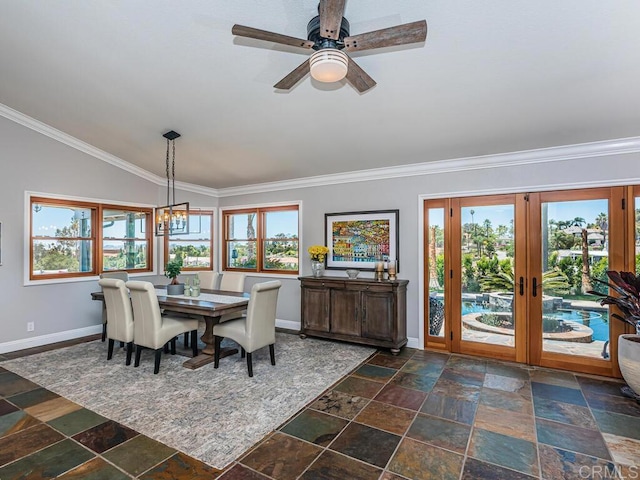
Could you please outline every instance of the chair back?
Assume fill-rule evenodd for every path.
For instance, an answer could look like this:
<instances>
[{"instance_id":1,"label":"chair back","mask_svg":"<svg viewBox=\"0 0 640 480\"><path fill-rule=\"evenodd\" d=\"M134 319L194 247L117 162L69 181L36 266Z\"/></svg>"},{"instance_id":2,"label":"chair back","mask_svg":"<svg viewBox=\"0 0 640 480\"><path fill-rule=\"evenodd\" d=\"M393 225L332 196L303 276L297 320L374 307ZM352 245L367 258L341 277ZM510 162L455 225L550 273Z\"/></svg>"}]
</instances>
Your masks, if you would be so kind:
<instances>
[{"instance_id":1,"label":"chair back","mask_svg":"<svg viewBox=\"0 0 640 480\"><path fill-rule=\"evenodd\" d=\"M224 272L220 284L220 290L232 291L235 292L243 292L246 274L238 272Z\"/></svg>"},{"instance_id":2,"label":"chair back","mask_svg":"<svg viewBox=\"0 0 640 480\"><path fill-rule=\"evenodd\" d=\"M134 333L134 327L132 307L124 281L119 279L107 278L103 278L98 282L102 289L104 296L104 302L106 309L108 321L107 326L107 338L124 342L129 342L133 341Z\"/></svg>"},{"instance_id":3,"label":"chair back","mask_svg":"<svg viewBox=\"0 0 640 480\"><path fill-rule=\"evenodd\" d=\"M200 288L203 289L216 290L219 276L219 272L209 271L201 271L197 273L200 280Z\"/></svg>"},{"instance_id":4,"label":"chair back","mask_svg":"<svg viewBox=\"0 0 640 480\"><path fill-rule=\"evenodd\" d=\"M135 343L144 347L156 349L163 345L165 342L160 343L159 335L162 325L162 319L158 300L155 292L155 288L151 282L141 281L128 281L125 286L130 290L131 303L133 308L134 322L134 331Z\"/></svg>"},{"instance_id":5,"label":"chair back","mask_svg":"<svg viewBox=\"0 0 640 480\"><path fill-rule=\"evenodd\" d=\"M248 338L248 344L245 349L249 352L266 345L270 345L275 343L275 326L277 302L278 293L281 286L281 282L276 280L254 284L252 288L249 302L247 307L246 326L246 335Z\"/></svg>"},{"instance_id":6,"label":"chair back","mask_svg":"<svg viewBox=\"0 0 640 480\"><path fill-rule=\"evenodd\" d=\"M100 279L106 278L113 279L117 279L121 280L125 282L129 281L129 276L128 272L124 271L114 271L112 272L104 272L100 275Z\"/></svg>"}]
</instances>

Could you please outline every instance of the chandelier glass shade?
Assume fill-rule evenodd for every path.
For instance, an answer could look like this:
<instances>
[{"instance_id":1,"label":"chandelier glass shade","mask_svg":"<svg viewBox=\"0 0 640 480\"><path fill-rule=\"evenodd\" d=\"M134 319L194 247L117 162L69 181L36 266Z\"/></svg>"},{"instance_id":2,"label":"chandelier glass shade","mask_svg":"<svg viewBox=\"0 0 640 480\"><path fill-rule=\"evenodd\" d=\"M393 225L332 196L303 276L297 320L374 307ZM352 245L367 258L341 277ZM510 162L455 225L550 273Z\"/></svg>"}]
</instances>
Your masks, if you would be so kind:
<instances>
[{"instance_id":1,"label":"chandelier glass shade","mask_svg":"<svg viewBox=\"0 0 640 480\"><path fill-rule=\"evenodd\" d=\"M336 82L341 80L346 76L348 69L348 58L346 54L340 50L333 48L326 48L316 51L310 58L310 73L313 78L321 82Z\"/></svg>"},{"instance_id":2,"label":"chandelier glass shade","mask_svg":"<svg viewBox=\"0 0 640 480\"><path fill-rule=\"evenodd\" d=\"M169 131L163 135L167 140L166 163L167 191L167 205L156 208L155 217L155 235L159 236L189 234L189 202L179 203L175 203L175 139L181 135L174 131ZM172 146L172 161L170 169L169 157Z\"/></svg>"}]
</instances>

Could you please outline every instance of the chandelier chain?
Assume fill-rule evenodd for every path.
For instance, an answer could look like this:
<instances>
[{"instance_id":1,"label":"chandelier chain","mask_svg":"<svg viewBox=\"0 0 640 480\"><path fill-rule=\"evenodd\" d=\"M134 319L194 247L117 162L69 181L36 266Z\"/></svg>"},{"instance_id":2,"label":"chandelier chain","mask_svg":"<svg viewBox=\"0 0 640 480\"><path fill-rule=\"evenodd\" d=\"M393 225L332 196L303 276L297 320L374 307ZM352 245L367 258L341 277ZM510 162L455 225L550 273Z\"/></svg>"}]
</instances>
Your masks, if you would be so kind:
<instances>
[{"instance_id":1,"label":"chandelier chain","mask_svg":"<svg viewBox=\"0 0 640 480\"><path fill-rule=\"evenodd\" d=\"M172 145L173 149L172 156L172 182L173 182L172 186L173 194L172 203L175 204L175 140L172 140Z\"/></svg>"},{"instance_id":2,"label":"chandelier chain","mask_svg":"<svg viewBox=\"0 0 640 480\"><path fill-rule=\"evenodd\" d=\"M166 163L166 167L167 189L167 205L169 205L170 201L170 182L169 161L169 140L167 137Z\"/></svg>"}]
</instances>

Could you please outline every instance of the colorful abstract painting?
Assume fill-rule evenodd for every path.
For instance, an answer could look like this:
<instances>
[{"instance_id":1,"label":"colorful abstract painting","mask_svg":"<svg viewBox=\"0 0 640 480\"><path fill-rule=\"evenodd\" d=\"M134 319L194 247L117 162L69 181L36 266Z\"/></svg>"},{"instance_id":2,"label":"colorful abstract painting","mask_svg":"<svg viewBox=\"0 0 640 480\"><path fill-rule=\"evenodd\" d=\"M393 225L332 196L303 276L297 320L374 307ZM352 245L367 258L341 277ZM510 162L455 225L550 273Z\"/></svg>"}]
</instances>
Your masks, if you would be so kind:
<instances>
[{"instance_id":1,"label":"colorful abstract painting","mask_svg":"<svg viewBox=\"0 0 640 480\"><path fill-rule=\"evenodd\" d=\"M398 210L390 211L366 212L357 212L326 214L326 244L329 249L329 254L327 258L327 268L356 268L366 270L373 270L376 261L398 260L398 228Z\"/></svg>"}]
</instances>

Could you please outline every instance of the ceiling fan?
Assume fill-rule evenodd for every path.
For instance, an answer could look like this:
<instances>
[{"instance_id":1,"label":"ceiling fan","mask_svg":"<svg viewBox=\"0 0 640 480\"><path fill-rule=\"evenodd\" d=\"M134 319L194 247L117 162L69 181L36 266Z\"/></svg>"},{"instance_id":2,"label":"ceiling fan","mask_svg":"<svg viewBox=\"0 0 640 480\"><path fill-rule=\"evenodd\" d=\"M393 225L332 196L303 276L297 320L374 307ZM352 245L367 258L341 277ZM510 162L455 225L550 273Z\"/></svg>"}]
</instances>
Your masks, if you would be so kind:
<instances>
[{"instance_id":1,"label":"ceiling fan","mask_svg":"<svg viewBox=\"0 0 640 480\"><path fill-rule=\"evenodd\" d=\"M425 20L418 21L356 35L350 37L350 24L343 16L346 0L320 0L318 8L319 15L311 19L307 26L307 40L236 24L231 30L234 35L308 49L315 51L311 57L274 85L275 88L289 90L308 73L317 80L325 82L335 82L345 77L360 92L364 92L376 85L375 81L349 56L343 51L354 52L426 41L427 25Z\"/></svg>"}]
</instances>

